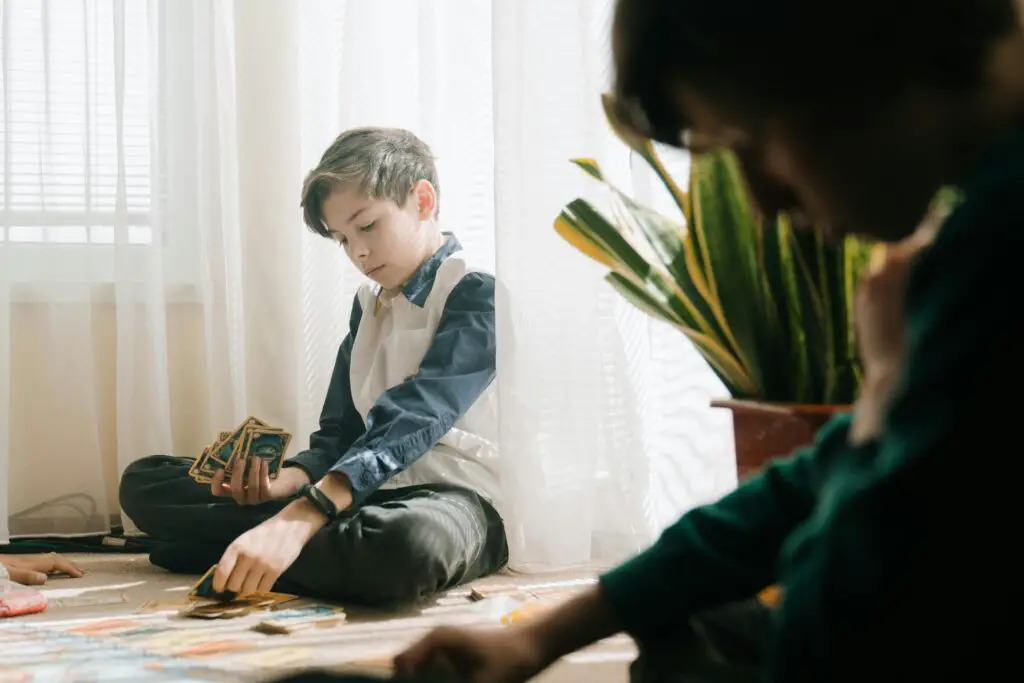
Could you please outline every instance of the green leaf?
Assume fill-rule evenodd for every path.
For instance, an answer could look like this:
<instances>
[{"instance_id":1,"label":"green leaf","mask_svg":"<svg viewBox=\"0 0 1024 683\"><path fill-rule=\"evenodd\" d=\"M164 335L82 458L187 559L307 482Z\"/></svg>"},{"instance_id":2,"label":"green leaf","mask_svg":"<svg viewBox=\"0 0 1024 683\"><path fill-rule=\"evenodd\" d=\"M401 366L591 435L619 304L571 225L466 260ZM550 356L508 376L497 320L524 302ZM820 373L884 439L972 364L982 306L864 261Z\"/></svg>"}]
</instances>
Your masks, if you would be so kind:
<instances>
[{"instance_id":1,"label":"green leaf","mask_svg":"<svg viewBox=\"0 0 1024 683\"><path fill-rule=\"evenodd\" d=\"M601 243L590 237L590 232L581 226L573 216L563 211L555 222L555 228L557 233L573 246L589 257L613 270L622 266L621 262Z\"/></svg>"},{"instance_id":2,"label":"green leaf","mask_svg":"<svg viewBox=\"0 0 1024 683\"><path fill-rule=\"evenodd\" d=\"M642 311L653 317L672 323L684 332L698 348L718 376L734 395L748 396L753 394L754 387L749 377L731 354L715 340L673 320L666 313L665 307L648 292L636 286L636 284L616 273L611 273L606 278L611 285L631 303Z\"/></svg>"},{"instance_id":3,"label":"green leaf","mask_svg":"<svg viewBox=\"0 0 1024 683\"><path fill-rule=\"evenodd\" d=\"M734 397L798 403L853 403L861 378L853 317L855 288L868 263L871 245L852 238L830 243L813 231L794 228L786 219L762 216L754 209L737 158L728 152L693 157L686 193L666 170L651 143L630 127L614 99L607 95L602 101L613 132L651 166L682 211L684 226L644 206L609 183L595 159L574 159L572 163L611 191L608 217L580 198L567 205L554 224L559 234L580 251L611 269L607 280L631 305L678 328L691 340ZM955 202L954 194L940 195L936 201Z\"/></svg>"},{"instance_id":4,"label":"green leaf","mask_svg":"<svg viewBox=\"0 0 1024 683\"><path fill-rule=\"evenodd\" d=\"M568 203L561 216L592 242L596 244L622 264L624 268L634 273L641 279L646 279L653 266L639 254L637 250L623 234L589 203L581 198Z\"/></svg>"}]
</instances>

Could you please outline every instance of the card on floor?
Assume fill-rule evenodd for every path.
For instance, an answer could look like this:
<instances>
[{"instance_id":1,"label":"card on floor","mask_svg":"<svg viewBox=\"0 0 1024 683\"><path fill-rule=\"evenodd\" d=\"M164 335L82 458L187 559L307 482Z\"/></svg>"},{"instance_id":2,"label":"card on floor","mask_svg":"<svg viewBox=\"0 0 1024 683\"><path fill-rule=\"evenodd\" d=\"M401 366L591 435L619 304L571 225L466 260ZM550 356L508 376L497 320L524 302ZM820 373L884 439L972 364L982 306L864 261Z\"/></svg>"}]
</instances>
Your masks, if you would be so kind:
<instances>
[{"instance_id":1,"label":"card on floor","mask_svg":"<svg viewBox=\"0 0 1024 683\"><path fill-rule=\"evenodd\" d=\"M254 609L251 605L245 604L237 604L233 602L222 602L218 603L195 604L180 611L179 615L183 617L202 619L227 619L243 617L247 615Z\"/></svg>"},{"instance_id":2,"label":"card on floor","mask_svg":"<svg viewBox=\"0 0 1024 683\"><path fill-rule=\"evenodd\" d=\"M262 609L276 610L282 609L281 605L293 601L298 600L298 596L291 594L280 593L272 592L255 593L242 596L240 599Z\"/></svg>"},{"instance_id":3,"label":"card on floor","mask_svg":"<svg viewBox=\"0 0 1024 683\"><path fill-rule=\"evenodd\" d=\"M309 605L290 609L283 609L273 612L271 616L252 626L253 630L267 634L286 634L309 628L323 628L337 625L344 622L346 618L346 612L341 608L322 605Z\"/></svg>"}]
</instances>

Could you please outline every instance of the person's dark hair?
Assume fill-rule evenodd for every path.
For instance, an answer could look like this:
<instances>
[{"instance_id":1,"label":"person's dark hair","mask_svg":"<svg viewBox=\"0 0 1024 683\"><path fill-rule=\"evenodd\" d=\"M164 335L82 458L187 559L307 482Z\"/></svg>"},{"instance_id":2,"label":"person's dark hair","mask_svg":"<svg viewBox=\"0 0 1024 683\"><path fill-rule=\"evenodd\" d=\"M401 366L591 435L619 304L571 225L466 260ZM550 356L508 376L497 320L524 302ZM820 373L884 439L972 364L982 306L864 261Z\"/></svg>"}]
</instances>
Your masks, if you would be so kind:
<instances>
[{"instance_id":1,"label":"person's dark hair","mask_svg":"<svg viewBox=\"0 0 1024 683\"><path fill-rule=\"evenodd\" d=\"M685 84L721 105L746 115L761 113L767 108L799 108L818 103L841 106L886 96L909 85L945 88L970 88L979 84L983 62L996 41L1019 24L1017 0L865 0L839 5L821 0L617 0L613 32L616 95L621 105L620 115L654 140L678 146L687 122L680 120L671 96L670 85Z\"/></svg>"},{"instance_id":2,"label":"person's dark hair","mask_svg":"<svg viewBox=\"0 0 1024 683\"><path fill-rule=\"evenodd\" d=\"M420 180L427 180L433 185L440 204L440 191L434 155L428 145L410 131L396 128L366 127L347 130L339 135L324 153L316 168L309 172L303 184L301 200L305 223L312 232L325 237L331 236L322 216L322 204L333 191L355 186L371 199L389 199L400 205L404 204Z\"/></svg>"}]
</instances>

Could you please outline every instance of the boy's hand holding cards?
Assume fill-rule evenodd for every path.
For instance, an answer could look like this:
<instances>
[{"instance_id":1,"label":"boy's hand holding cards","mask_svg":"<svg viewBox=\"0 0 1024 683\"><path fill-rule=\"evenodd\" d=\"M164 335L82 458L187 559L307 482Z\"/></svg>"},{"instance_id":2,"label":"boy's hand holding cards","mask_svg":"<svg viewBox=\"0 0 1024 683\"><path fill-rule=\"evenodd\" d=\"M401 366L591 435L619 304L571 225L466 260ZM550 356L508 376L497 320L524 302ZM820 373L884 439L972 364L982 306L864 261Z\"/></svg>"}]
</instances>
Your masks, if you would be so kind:
<instances>
[{"instance_id":1,"label":"boy's hand holding cards","mask_svg":"<svg viewBox=\"0 0 1024 683\"><path fill-rule=\"evenodd\" d=\"M234 473L239 472L242 483L248 483L248 472L257 470L253 464L265 466L268 480L275 479L280 471L283 458L291 438L290 433L273 427L255 417L249 417L232 431L220 433L217 441L205 448L190 470L190 474L196 482L210 485L221 471L224 482L230 482ZM261 502L256 499L248 502Z\"/></svg>"},{"instance_id":2,"label":"boy's hand holding cards","mask_svg":"<svg viewBox=\"0 0 1024 683\"><path fill-rule=\"evenodd\" d=\"M188 597L192 604L180 611L181 616L208 619L221 619L245 616L255 610L266 610L297 599L297 596L281 593L255 593L240 596L232 591L218 592L213 589L213 578L218 565L213 565L190 590Z\"/></svg>"}]
</instances>

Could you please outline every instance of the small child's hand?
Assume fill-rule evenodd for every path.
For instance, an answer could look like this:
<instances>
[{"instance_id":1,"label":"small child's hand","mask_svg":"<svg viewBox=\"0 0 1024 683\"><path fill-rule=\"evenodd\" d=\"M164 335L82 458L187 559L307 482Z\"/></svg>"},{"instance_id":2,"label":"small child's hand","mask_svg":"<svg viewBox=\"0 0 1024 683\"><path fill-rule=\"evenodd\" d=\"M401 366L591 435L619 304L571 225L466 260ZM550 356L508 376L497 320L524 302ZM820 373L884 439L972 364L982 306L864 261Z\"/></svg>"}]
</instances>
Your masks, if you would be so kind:
<instances>
[{"instance_id":1,"label":"small child's hand","mask_svg":"<svg viewBox=\"0 0 1024 683\"><path fill-rule=\"evenodd\" d=\"M16 555L0 555L0 564L6 568L10 580L26 585L41 585L46 583L49 576L55 574L63 574L75 578L83 577L83 571L69 560L62 556L55 553Z\"/></svg>"},{"instance_id":2,"label":"small child's hand","mask_svg":"<svg viewBox=\"0 0 1024 683\"><path fill-rule=\"evenodd\" d=\"M275 480L269 479L269 466L267 461L257 458L251 458L248 468L237 468L232 473L230 482L226 481L223 469L218 471L210 484L213 495L221 497L232 497L239 505L254 505L277 500L285 500L295 495L302 484L310 482L304 470L297 467L283 468Z\"/></svg>"}]
</instances>

